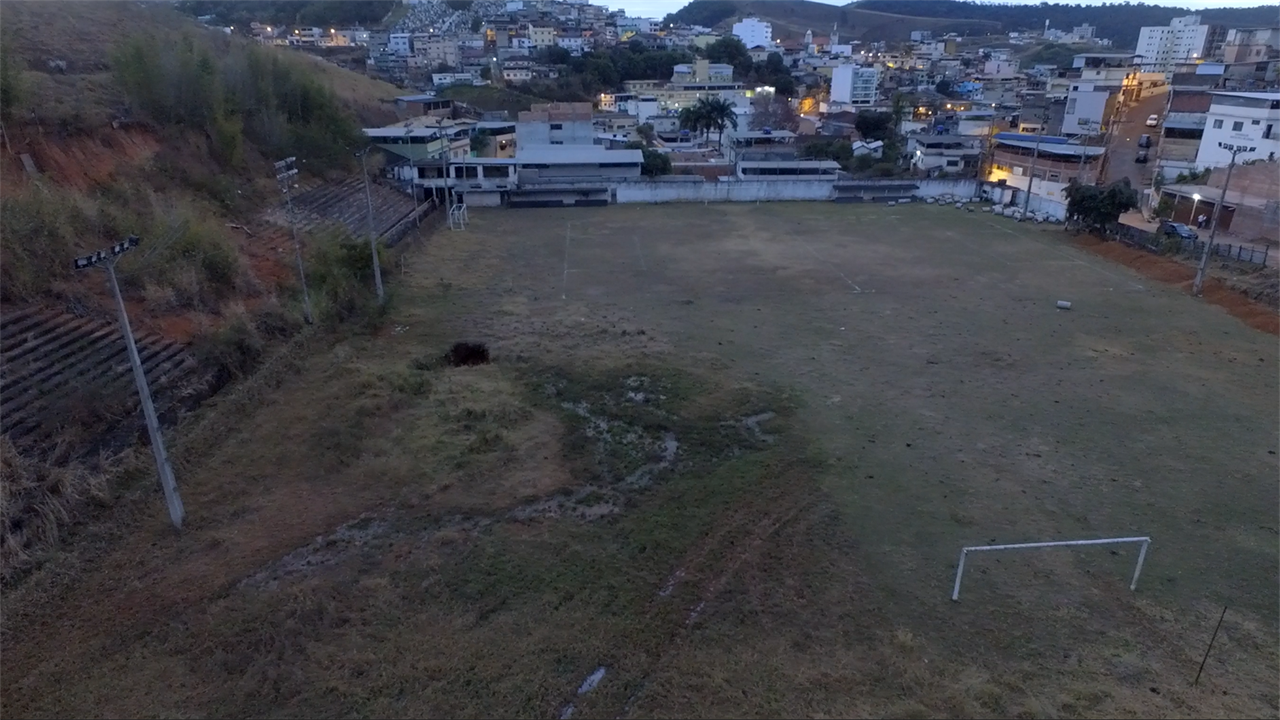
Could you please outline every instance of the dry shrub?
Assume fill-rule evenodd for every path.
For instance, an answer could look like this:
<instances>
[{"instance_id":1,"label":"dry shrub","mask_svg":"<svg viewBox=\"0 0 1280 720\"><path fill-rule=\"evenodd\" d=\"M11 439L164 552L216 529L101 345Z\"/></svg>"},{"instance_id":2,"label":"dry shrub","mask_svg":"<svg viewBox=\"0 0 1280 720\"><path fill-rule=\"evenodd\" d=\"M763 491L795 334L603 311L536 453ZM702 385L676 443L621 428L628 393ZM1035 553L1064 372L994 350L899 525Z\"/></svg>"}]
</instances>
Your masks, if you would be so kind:
<instances>
[{"instance_id":1,"label":"dry shrub","mask_svg":"<svg viewBox=\"0 0 1280 720\"><path fill-rule=\"evenodd\" d=\"M221 383L242 378L249 375L256 369L264 353L264 342L257 325L241 305L237 303L225 316L226 322L216 329L202 331L192 342L192 352L200 363L213 371Z\"/></svg>"},{"instance_id":2,"label":"dry shrub","mask_svg":"<svg viewBox=\"0 0 1280 720\"><path fill-rule=\"evenodd\" d=\"M77 520L88 504L106 500L106 483L102 474L90 472L78 463L66 463L55 457L45 460L36 460L20 455L7 436L0 437L0 512L3 516L3 535L0 539L0 580L7 581L32 566L39 554L56 544L66 528Z\"/></svg>"}]
</instances>

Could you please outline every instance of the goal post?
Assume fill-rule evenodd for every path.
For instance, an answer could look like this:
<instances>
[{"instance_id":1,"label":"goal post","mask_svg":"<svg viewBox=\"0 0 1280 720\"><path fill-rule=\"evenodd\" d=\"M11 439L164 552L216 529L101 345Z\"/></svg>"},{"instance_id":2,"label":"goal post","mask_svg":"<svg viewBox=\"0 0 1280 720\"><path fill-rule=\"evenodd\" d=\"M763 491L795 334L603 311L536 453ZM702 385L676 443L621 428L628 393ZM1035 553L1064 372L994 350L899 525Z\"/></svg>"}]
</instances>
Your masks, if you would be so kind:
<instances>
[{"instance_id":1,"label":"goal post","mask_svg":"<svg viewBox=\"0 0 1280 720\"><path fill-rule=\"evenodd\" d=\"M1120 538L1044 542L962 547L960 554L951 599L958 602L962 579L968 553L975 552L1026 549L1069 546L1079 546L1130 543L1140 543L1141 547L1130 586L1130 590L1135 590L1150 542L1150 537L1126 537Z\"/></svg>"}]
</instances>

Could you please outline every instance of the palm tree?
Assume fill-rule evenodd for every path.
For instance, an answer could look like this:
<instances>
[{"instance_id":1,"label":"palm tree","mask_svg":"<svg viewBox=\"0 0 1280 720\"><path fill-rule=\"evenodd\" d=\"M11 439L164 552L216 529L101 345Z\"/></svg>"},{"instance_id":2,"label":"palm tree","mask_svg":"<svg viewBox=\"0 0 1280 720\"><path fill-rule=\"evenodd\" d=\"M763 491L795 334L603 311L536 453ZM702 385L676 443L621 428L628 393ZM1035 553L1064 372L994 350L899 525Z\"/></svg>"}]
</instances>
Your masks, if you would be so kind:
<instances>
[{"instance_id":1,"label":"palm tree","mask_svg":"<svg viewBox=\"0 0 1280 720\"><path fill-rule=\"evenodd\" d=\"M734 130L738 130L738 120L736 111L733 103L721 97L705 97L699 99L693 109L704 119L705 127L709 130L714 129L718 132L717 145L722 146L722 136L725 129L731 126Z\"/></svg>"},{"instance_id":2,"label":"palm tree","mask_svg":"<svg viewBox=\"0 0 1280 720\"><path fill-rule=\"evenodd\" d=\"M679 124L681 129L690 131L695 136L707 128L706 117L702 112L699 106L688 106L680 110L678 116Z\"/></svg>"}]
</instances>

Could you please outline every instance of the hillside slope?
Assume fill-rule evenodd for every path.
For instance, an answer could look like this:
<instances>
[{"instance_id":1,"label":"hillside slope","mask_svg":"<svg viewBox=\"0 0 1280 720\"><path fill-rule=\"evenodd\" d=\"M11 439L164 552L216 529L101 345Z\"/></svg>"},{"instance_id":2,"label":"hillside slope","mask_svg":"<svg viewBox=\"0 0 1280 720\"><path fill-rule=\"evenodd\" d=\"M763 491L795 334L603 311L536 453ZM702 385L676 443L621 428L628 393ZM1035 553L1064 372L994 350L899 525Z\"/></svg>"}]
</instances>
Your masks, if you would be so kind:
<instances>
[{"instance_id":1,"label":"hillside slope","mask_svg":"<svg viewBox=\"0 0 1280 720\"><path fill-rule=\"evenodd\" d=\"M1142 3L1111 3L1104 9L1094 5L1060 3L1022 4L969 2L960 0L860 0L845 7L852 9L870 10L918 17L932 21L943 19L970 19L997 23L1003 32L1019 30L1041 30L1047 20L1053 28L1068 29L1088 23L1098 27L1099 36L1112 40L1117 47L1130 48L1135 47L1141 27L1167 25L1172 18L1193 14L1199 14L1203 23L1239 27L1274 26L1280 17L1274 4L1251 7L1192 9Z\"/></svg>"},{"instance_id":2,"label":"hillside slope","mask_svg":"<svg viewBox=\"0 0 1280 720\"><path fill-rule=\"evenodd\" d=\"M0 82L4 136L0 147L0 364L6 371L0 394L5 472L0 478L0 584L28 571L72 526L120 488L107 482L145 436L113 299L103 272L72 270L72 259L137 234L143 242L119 260L116 274L162 425L170 427L223 386L253 372L304 325L293 238L276 208L283 202L272 162L293 154L301 162L295 198L313 315L320 325L369 316L373 307L372 261L366 244L351 253L353 228L365 228L366 196L352 151L366 143L358 128L395 119L393 99L401 90L302 54L261 46L202 27L162 3L112 2L72 3L6 2L0 5ZM416 208L412 197L376 182L371 192L375 227L399 226Z\"/></svg>"},{"instance_id":3,"label":"hillside slope","mask_svg":"<svg viewBox=\"0 0 1280 720\"><path fill-rule=\"evenodd\" d=\"M271 83L288 74L298 103L319 108L328 103L351 143L359 143L358 127L393 122L396 87L338 67L308 55L258 47L221 35L162 5L119 2L7 2L0 6L5 75L17 84L16 102L5 108L5 144L0 155L3 195L9 199L6 228L24 227L16 213L55 199L75 208L66 217L84 215L93 232L69 230L53 252L66 255L113 243L115 232L155 230L154 220L206 227L209 242L239 247L245 235L228 227L281 200L270 165L289 144L262 145L261 139L272 133L248 125L272 121L271 115L255 118L231 107L230 90L205 89L226 119L201 119L199 100L174 72L146 67L176 61L210 65L208 82L222 83L240 67L276 63ZM166 108L164 97L145 102L122 87L118 53L134 38L147 38L134 46L152 54L137 58L144 74L134 84L157 96L169 91L180 99ZM67 291L39 268L30 268L32 276L21 294L5 290L5 302L60 302ZM3 240L6 259L15 259L28 244L11 232ZM346 152L325 165L339 171L353 167ZM280 114L290 134L300 127L298 117ZM148 306L138 320L144 325L160 308ZM219 159L217 151L229 142L235 157ZM179 114L159 112L183 104ZM283 274L268 270L258 280ZM203 309L216 315L220 303ZM162 80L178 87L153 87Z\"/></svg>"},{"instance_id":4,"label":"hillside slope","mask_svg":"<svg viewBox=\"0 0 1280 720\"><path fill-rule=\"evenodd\" d=\"M952 18L934 18L903 15L880 7L870 11L855 4L842 7L808 0L694 0L679 11L668 16L669 21L711 25L725 30L742 17L754 16L772 23L775 38L785 40L801 38L808 29L821 36L829 35L833 27L837 28L842 38L869 41L906 41L913 30L929 30L935 33L955 32L964 35L983 35L1000 30L998 22ZM911 3L892 3L894 9Z\"/></svg>"}]
</instances>

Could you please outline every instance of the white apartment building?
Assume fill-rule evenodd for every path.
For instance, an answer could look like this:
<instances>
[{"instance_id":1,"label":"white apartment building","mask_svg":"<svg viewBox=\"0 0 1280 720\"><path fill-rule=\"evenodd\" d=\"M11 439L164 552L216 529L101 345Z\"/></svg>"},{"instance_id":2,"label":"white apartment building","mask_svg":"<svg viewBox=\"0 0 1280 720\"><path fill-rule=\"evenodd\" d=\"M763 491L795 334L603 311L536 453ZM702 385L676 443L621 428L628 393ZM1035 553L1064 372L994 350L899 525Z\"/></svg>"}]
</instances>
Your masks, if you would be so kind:
<instances>
[{"instance_id":1,"label":"white apartment building","mask_svg":"<svg viewBox=\"0 0 1280 720\"><path fill-rule=\"evenodd\" d=\"M1257 147L1255 152L1239 156L1238 161L1280 158L1280 92L1214 92L1195 162L1197 168L1224 167L1230 163L1231 153L1219 147L1219 143Z\"/></svg>"},{"instance_id":2,"label":"white apartment building","mask_svg":"<svg viewBox=\"0 0 1280 720\"><path fill-rule=\"evenodd\" d=\"M391 33L388 38L388 50L398 55L405 56L412 54L412 33Z\"/></svg>"},{"instance_id":3,"label":"white apartment building","mask_svg":"<svg viewBox=\"0 0 1280 720\"><path fill-rule=\"evenodd\" d=\"M658 19L633 17L625 17L616 19L616 26L619 32L633 31L637 33L653 34L661 27L661 23Z\"/></svg>"},{"instance_id":4,"label":"white apartment building","mask_svg":"<svg viewBox=\"0 0 1280 720\"><path fill-rule=\"evenodd\" d=\"M1145 26L1141 28L1136 52L1138 62L1144 72L1170 72L1176 64L1194 62L1203 58L1209 36L1210 26L1201 24L1199 15L1190 15L1172 19L1169 26Z\"/></svg>"},{"instance_id":5,"label":"white apartment building","mask_svg":"<svg viewBox=\"0 0 1280 720\"><path fill-rule=\"evenodd\" d=\"M737 37L749 48L760 46L773 47L772 27L770 23L761 21L757 18L749 17L735 23L732 28L732 34Z\"/></svg>"},{"instance_id":6,"label":"white apartment building","mask_svg":"<svg viewBox=\"0 0 1280 720\"><path fill-rule=\"evenodd\" d=\"M558 36L556 39L556 45L569 51L575 55L580 55L584 49L584 38L577 36Z\"/></svg>"},{"instance_id":7,"label":"white apartment building","mask_svg":"<svg viewBox=\"0 0 1280 720\"><path fill-rule=\"evenodd\" d=\"M1067 97L1062 123L1061 133L1066 136L1085 135L1097 135L1106 124L1114 107L1114 103L1111 99L1116 96L1113 88L1098 86L1092 83L1077 82L1072 85Z\"/></svg>"},{"instance_id":8,"label":"white apartment building","mask_svg":"<svg viewBox=\"0 0 1280 720\"><path fill-rule=\"evenodd\" d=\"M834 68L832 75L831 98L832 102L853 105L872 105L877 101L880 70L874 67L862 67L851 64L842 64Z\"/></svg>"}]
</instances>

